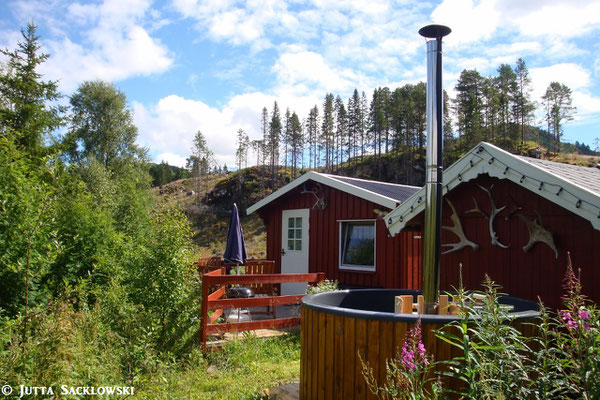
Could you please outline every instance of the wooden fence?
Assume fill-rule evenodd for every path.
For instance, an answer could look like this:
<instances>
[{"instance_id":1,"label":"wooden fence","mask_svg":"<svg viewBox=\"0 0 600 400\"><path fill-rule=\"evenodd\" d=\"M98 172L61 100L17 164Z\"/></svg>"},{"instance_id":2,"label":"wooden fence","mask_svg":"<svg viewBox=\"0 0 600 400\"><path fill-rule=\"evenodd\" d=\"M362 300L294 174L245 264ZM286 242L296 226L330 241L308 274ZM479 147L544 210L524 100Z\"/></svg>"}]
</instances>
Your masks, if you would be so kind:
<instances>
[{"instance_id":1,"label":"wooden fence","mask_svg":"<svg viewBox=\"0 0 600 400\"><path fill-rule=\"evenodd\" d=\"M211 257L201 257L197 261L193 263L197 268L199 275L201 276L208 272L213 271L222 267L223 265L223 261L221 257L217 256Z\"/></svg>"},{"instance_id":2,"label":"wooden fence","mask_svg":"<svg viewBox=\"0 0 600 400\"><path fill-rule=\"evenodd\" d=\"M220 333L245 331L261 329L274 329L294 326L300 323L300 317L276 318L263 320L228 323L215 323L224 313L225 309L239 308L266 307L273 308L277 306L299 304L304 294L297 295L275 296L230 299L224 298L227 291L227 286L236 284L248 286L267 285L295 282L317 283L325 279L325 273L289 274L279 274L267 273L236 275L227 275L224 267L204 274L202 278L202 306L201 345L205 349L208 335ZM215 311L209 316L208 311Z\"/></svg>"}]
</instances>

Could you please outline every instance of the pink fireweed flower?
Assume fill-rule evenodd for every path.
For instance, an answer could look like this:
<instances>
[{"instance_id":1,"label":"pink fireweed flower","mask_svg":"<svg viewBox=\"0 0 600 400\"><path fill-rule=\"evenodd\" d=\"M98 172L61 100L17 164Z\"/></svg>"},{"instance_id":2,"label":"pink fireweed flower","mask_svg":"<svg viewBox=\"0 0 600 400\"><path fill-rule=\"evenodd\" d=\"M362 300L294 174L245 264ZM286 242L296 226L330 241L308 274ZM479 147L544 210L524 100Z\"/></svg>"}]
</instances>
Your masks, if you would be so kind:
<instances>
[{"instance_id":1,"label":"pink fireweed flower","mask_svg":"<svg viewBox=\"0 0 600 400\"><path fill-rule=\"evenodd\" d=\"M419 341L418 346L417 345L420 354L419 354L421 358L425 358L426 352L424 345L421 341L420 343Z\"/></svg>"},{"instance_id":2,"label":"pink fireweed flower","mask_svg":"<svg viewBox=\"0 0 600 400\"><path fill-rule=\"evenodd\" d=\"M422 364L426 365L428 361L426 357L426 350L424 345L421 340L421 336L420 319L419 319L416 324L407 334L401 352L401 358L403 365L411 371L415 369L418 364Z\"/></svg>"},{"instance_id":3,"label":"pink fireweed flower","mask_svg":"<svg viewBox=\"0 0 600 400\"><path fill-rule=\"evenodd\" d=\"M578 313L579 318L580 318L584 320L588 320L590 317L590 313L588 311L584 310L579 310Z\"/></svg>"},{"instance_id":4,"label":"pink fireweed flower","mask_svg":"<svg viewBox=\"0 0 600 400\"><path fill-rule=\"evenodd\" d=\"M414 352L403 347L402 361L405 366L410 370L414 370L415 366L414 360L415 356Z\"/></svg>"},{"instance_id":5,"label":"pink fireweed flower","mask_svg":"<svg viewBox=\"0 0 600 400\"><path fill-rule=\"evenodd\" d=\"M569 311L565 310L561 310L560 312L562 321L566 324L569 329L577 328L578 327L578 323L573 319L573 315Z\"/></svg>"}]
</instances>

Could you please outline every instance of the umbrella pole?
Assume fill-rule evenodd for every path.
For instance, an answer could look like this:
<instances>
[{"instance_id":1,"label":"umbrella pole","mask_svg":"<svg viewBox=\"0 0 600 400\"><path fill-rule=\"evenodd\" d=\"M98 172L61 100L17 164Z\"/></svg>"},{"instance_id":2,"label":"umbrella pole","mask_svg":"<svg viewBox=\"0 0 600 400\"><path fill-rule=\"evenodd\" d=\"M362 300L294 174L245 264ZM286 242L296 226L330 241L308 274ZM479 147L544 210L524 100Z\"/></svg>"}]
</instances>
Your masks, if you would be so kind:
<instances>
[{"instance_id":1,"label":"umbrella pole","mask_svg":"<svg viewBox=\"0 0 600 400\"><path fill-rule=\"evenodd\" d=\"M236 275L240 276L240 268L239 263L236 263ZM238 319L237 320L238 324L240 321L240 306L239 308L238 306L237 311L238 316L237 314ZM239 283L238 286L239 287L240 287Z\"/></svg>"}]
</instances>

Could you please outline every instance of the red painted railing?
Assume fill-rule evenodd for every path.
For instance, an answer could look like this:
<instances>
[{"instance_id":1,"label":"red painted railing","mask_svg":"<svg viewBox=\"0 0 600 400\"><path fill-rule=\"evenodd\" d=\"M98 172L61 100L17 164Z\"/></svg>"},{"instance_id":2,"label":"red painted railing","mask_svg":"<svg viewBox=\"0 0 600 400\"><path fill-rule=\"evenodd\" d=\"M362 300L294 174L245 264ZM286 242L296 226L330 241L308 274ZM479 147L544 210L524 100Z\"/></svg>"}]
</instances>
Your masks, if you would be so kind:
<instances>
[{"instance_id":1,"label":"red painted railing","mask_svg":"<svg viewBox=\"0 0 600 400\"><path fill-rule=\"evenodd\" d=\"M300 317L279 318L264 320L229 323L215 323L223 314L225 309L259 307L273 307L281 305L288 305L299 304L304 295L271 296L251 298L229 299L223 298L227 286L239 284L248 286L297 282L317 283L325 279L325 273L289 274L261 274L225 275L225 267L203 274L202 279L202 306L201 345L205 349L208 335L217 333L236 332L261 329L274 329L294 326L300 323ZM211 310L215 311L209 317L208 313Z\"/></svg>"}]
</instances>

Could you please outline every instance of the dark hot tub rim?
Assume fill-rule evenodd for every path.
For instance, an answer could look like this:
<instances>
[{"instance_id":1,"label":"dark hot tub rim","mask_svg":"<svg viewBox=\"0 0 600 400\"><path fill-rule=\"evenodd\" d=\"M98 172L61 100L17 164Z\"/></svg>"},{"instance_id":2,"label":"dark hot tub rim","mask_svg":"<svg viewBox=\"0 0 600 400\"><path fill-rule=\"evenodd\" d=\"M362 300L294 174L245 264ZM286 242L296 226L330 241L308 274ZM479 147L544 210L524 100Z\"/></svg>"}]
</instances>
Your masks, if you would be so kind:
<instances>
[{"instance_id":1,"label":"dark hot tub rim","mask_svg":"<svg viewBox=\"0 0 600 400\"><path fill-rule=\"evenodd\" d=\"M368 294L389 295L392 300L393 296L404 295L416 295L421 294L421 290L397 289L353 289L349 290L334 291L308 295L302 298L302 306L315 310L329 314L352 317L370 320L405 322L415 322L420 318L422 323L436 323L443 324L461 319L461 317L456 315L408 314L398 314L391 312L373 311L337 306L348 296L364 296L366 299ZM517 320L530 319L539 317L540 313L538 304L532 301L520 298L509 296L499 296L499 300L503 304L513 305L518 311L510 313L512 319Z\"/></svg>"}]
</instances>

